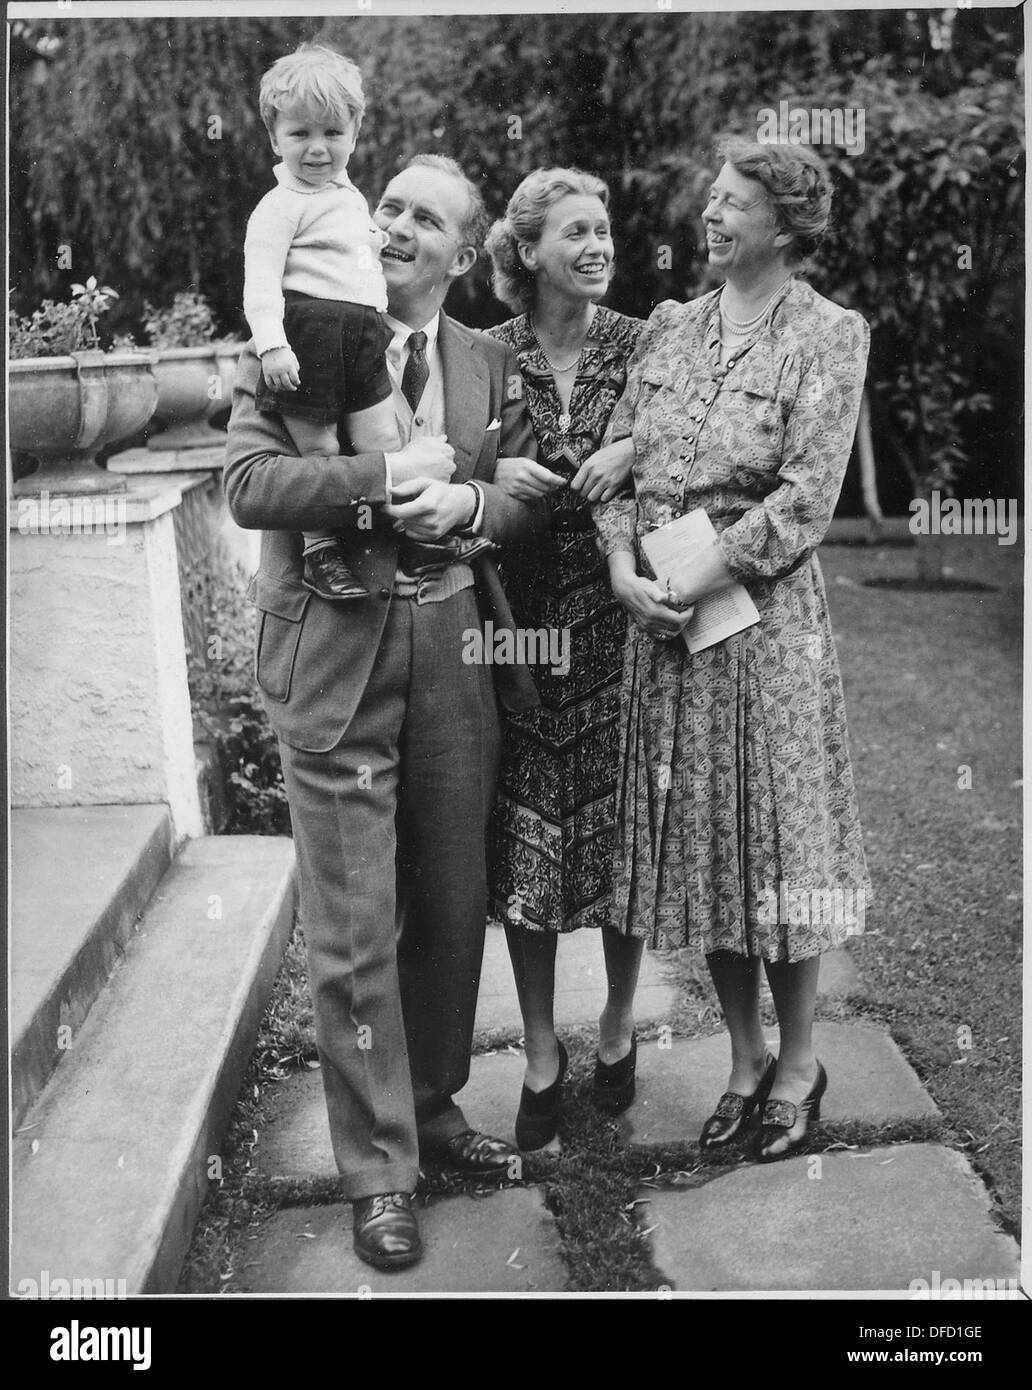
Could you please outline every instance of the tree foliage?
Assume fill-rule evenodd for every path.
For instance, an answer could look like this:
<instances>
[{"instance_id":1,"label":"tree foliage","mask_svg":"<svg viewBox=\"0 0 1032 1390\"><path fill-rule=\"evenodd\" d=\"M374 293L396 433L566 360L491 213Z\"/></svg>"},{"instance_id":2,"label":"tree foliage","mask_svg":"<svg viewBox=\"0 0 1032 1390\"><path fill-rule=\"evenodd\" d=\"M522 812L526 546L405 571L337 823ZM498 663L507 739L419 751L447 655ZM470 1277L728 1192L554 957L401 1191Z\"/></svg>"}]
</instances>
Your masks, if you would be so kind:
<instances>
[{"instance_id":1,"label":"tree foliage","mask_svg":"<svg viewBox=\"0 0 1032 1390\"><path fill-rule=\"evenodd\" d=\"M369 105L350 173L371 202L411 154L432 150L454 155L481 186L494 216L525 173L542 164L574 164L595 171L610 184L619 269L609 301L624 312L645 315L659 299L689 297L708 284L699 211L713 168L713 137L724 129L755 133L760 107L864 106L867 148L859 159L826 147L838 189L836 224L813 272L818 288L862 310L875 327L871 380L880 387L874 419L883 459L900 443L899 472L905 488L953 473L972 442L971 414L988 387L996 399L989 450L1016 452L1021 357L1016 308L1021 296L1022 156L1019 11L977 10L505 15L402 17L66 20L52 27L63 43L40 82L37 64L13 64L11 259L15 308L26 314L44 298L66 298L68 281L92 273L120 288L119 327L138 331L145 300L162 307L187 288L206 295L224 333L241 329L242 237L249 212L271 183L272 154L256 108L261 71L303 38L322 37L357 59L364 73ZM483 265L455 286L453 310L481 327L503 318ZM57 264L62 245L72 247L72 265ZM972 247L970 269L957 265L964 245Z\"/></svg>"},{"instance_id":2,"label":"tree foliage","mask_svg":"<svg viewBox=\"0 0 1032 1390\"><path fill-rule=\"evenodd\" d=\"M848 92L849 103L866 108L868 153L860 160L836 152L833 163L841 198L837 225L819 269L830 294L861 309L874 328L871 376L879 391L881 418L893 427L882 430L915 495L937 488L949 489L985 435L983 416L995 396L1010 407L1001 368L1020 351L1022 254L1024 160L1021 93L1017 84L978 71L946 101L881 71L866 72Z\"/></svg>"},{"instance_id":3,"label":"tree foliage","mask_svg":"<svg viewBox=\"0 0 1032 1390\"><path fill-rule=\"evenodd\" d=\"M12 219L12 269L15 306L26 307L87 271L121 286L125 314L139 316L145 299L168 304L176 291L192 288L208 293L228 327L236 327L242 279L241 246L247 215L269 185L268 141L256 107L259 76L278 53L295 45L312 25L296 20L166 19L68 20L58 27L63 47L43 81L23 80L12 107L11 157L13 190L24 192L25 220Z\"/></svg>"}]
</instances>

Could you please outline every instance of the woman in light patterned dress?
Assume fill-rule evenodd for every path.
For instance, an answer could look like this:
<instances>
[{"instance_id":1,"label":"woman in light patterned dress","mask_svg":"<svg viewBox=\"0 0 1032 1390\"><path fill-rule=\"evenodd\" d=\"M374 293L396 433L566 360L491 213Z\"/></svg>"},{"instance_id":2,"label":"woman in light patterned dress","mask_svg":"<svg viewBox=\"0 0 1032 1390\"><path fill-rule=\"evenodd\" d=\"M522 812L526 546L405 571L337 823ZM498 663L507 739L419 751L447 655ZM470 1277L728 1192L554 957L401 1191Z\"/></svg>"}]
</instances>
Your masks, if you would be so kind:
<instances>
[{"instance_id":1,"label":"woman in light patterned dress","mask_svg":"<svg viewBox=\"0 0 1032 1390\"><path fill-rule=\"evenodd\" d=\"M566 1052L555 1031L553 1008L557 936L584 927L601 929L608 988L600 1021L594 1092L598 1104L613 1114L633 1099L635 1055L632 1006L643 944L609 926L621 668L628 619L609 587L606 561L599 550L590 504L627 482L629 449L598 453L606 425L626 382L626 365L643 324L600 305L612 278L613 248L605 183L576 169L538 169L522 181L488 239L496 294L519 315L489 331L512 347L520 366L524 394L538 444L538 462L500 460L494 482L525 501L548 497L552 521L551 537L533 552L502 560L503 578L519 626L554 633L568 643L568 665L535 667L541 707L503 717L503 751L498 793L488 839L493 908L505 927L523 1017L527 1067L516 1123L516 1140L522 1149L540 1148L555 1137Z\"/></svg>"},{"instance_id":2,"label":"woman in light patterned dress","mask_svg":"<svg viewBox=\"0 0 1032 1390\"><path fill-rule=\"evenodd\" d=\"M750 1151L763 1162L797 1151L818 1116L827 1076L814 1054L811 1035L820 955L861 929L869 885L848 748L841 681L816 550L830 523L850 453L866 371L869 331L865 320L820 296L794 273L821 242L832 200L825 166L810 149L731 139L703 213L710 264L725 276L723 287L686 304L661 303L650 318L629 366L627 390L610 423L609 438L633 449L634 501L613 500L595 510L615 593L632 617L624 673L614 923L630 936L702 943L729 1030L732 1066L728 1085L699 1140L710 1151L744 1138L758 1116ZM745 584L761 616L757 624L692 656L680 638L693 604L734 580ZM705 511L718 534L714 545L685 556L669 593L650 576L640 551L640 536L697 507ZM773 995L781 1033L778 1061L767 1054L758 1006L761 961Z\"/></svg>"}]
</instances>

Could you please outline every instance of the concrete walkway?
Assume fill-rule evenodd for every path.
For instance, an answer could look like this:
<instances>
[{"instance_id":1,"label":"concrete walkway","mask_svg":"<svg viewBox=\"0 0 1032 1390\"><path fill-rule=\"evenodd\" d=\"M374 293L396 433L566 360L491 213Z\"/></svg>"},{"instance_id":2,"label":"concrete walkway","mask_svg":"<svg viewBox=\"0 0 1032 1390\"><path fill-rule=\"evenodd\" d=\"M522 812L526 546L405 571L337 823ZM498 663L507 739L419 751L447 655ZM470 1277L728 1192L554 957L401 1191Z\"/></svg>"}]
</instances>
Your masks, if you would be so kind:
<instances>
[{"instance_id":1,"label":"concrete walkway","mask_svg":"<svg viewBox=\"0 0 1032 1390\"><path fill-rule=\"evenodd\" d=\"M913 1280L1018 1279L1018 1246L992 1224L987 1192L962 1155L933 1141L846 1146L763 1167L745 1162L707 1169L697 1163L697 1133L725 1084L729 1060L726 1034L700 1039L680 1039L659 1027L639 1048L638 1099L617 1124L617 1139L634 1154L685 1149L687 1173L671 1170L641 1184L633 1212L664 1292L854 1290L907 1296ZM282 1207L252 1234L234 1270L232 1287L240 1292L301 1294L562 1293L568 1286L559 1233L540 1184L472 1194L430 1197L420 1216L427 1255L412 1269L382 1275L357 1261L350 1247L350 1207L323 1203ZM853 1123L934 1135L939 1112L886 1032L868 1023L820 1023L816 1047L831 1076L822 1121L832 1128ZM489 930L483 989L477 1017L478 1038L499 1044L474 1056L469 1084L459 1098L472 1124L510 1140L524 1065L516 1045L520 1020L501 928ZM318 1069L283 1081L256 1147L256 1170L267 1177L331 1177L334 1173ZM555 1009L561 1026L594 1025L603 1000L604 972L598 934L582 931L562 940ZM643 1030L670 1017L677 1001L676 979L664 956L647 955L637 1010ZM858 991L857 975L847 952L825 958L821 994L826 999Z\"/></svg>"}]
</instances>

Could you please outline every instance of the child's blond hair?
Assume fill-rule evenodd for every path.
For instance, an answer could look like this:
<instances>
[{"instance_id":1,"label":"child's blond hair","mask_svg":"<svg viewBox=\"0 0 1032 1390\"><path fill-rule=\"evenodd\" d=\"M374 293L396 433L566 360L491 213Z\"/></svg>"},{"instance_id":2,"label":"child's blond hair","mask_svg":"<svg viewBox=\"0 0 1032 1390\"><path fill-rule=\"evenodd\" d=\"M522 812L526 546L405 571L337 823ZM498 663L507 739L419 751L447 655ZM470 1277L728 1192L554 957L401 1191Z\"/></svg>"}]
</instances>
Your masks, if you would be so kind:
<instances>
[{"instance_id":1,"label":"child's blond hair","mask_svg":"<svg viewBox=\"0 0 1032 1390\"><path fill-rule=\"evenodd\" d=\"M303 108L332 117L340 118L347 115L360 126L365 107L365 101L361 73L354 61L324 45L306 42L294 52L279 59L262 77L259 92L260 116L271 136L278 116L285 110Z\"/></svg>"}]
</instances>

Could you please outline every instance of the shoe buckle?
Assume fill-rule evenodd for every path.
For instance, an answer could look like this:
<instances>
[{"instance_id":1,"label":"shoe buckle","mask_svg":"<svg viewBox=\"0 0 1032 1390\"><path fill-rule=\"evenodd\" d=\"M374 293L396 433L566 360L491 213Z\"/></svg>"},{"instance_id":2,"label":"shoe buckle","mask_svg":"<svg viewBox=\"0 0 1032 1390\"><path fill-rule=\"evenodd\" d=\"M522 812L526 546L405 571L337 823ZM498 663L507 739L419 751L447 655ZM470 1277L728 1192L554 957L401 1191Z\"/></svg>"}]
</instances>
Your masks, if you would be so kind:
<instances>
[{"instance_id":1,"label":"shoe buckle","mask_svg":"<svg viewBox=\"0 0 1032 1390\"><path fill-rule=\"evenodd\" d=\"M735 1120L741 1117L746 1105L746 1099L739 1094L731 1092L725 1092L719 1099L715 1109L714 1114L720 1118L730 1120Z\"/></svg>"},{"instance_id":2,"label":"shoe buckle","mask_svg":"<svg viewBox=\"0 0 1032 1390\"><path fill-rule=\"evenodd\" d=\"M762 1120L763 1126L776 1126L790 1129L795 1126L797 1119L797 1108L793 1103L783 1100L766 1101L763 1112Z\"/></svg>"}]
</instances>

